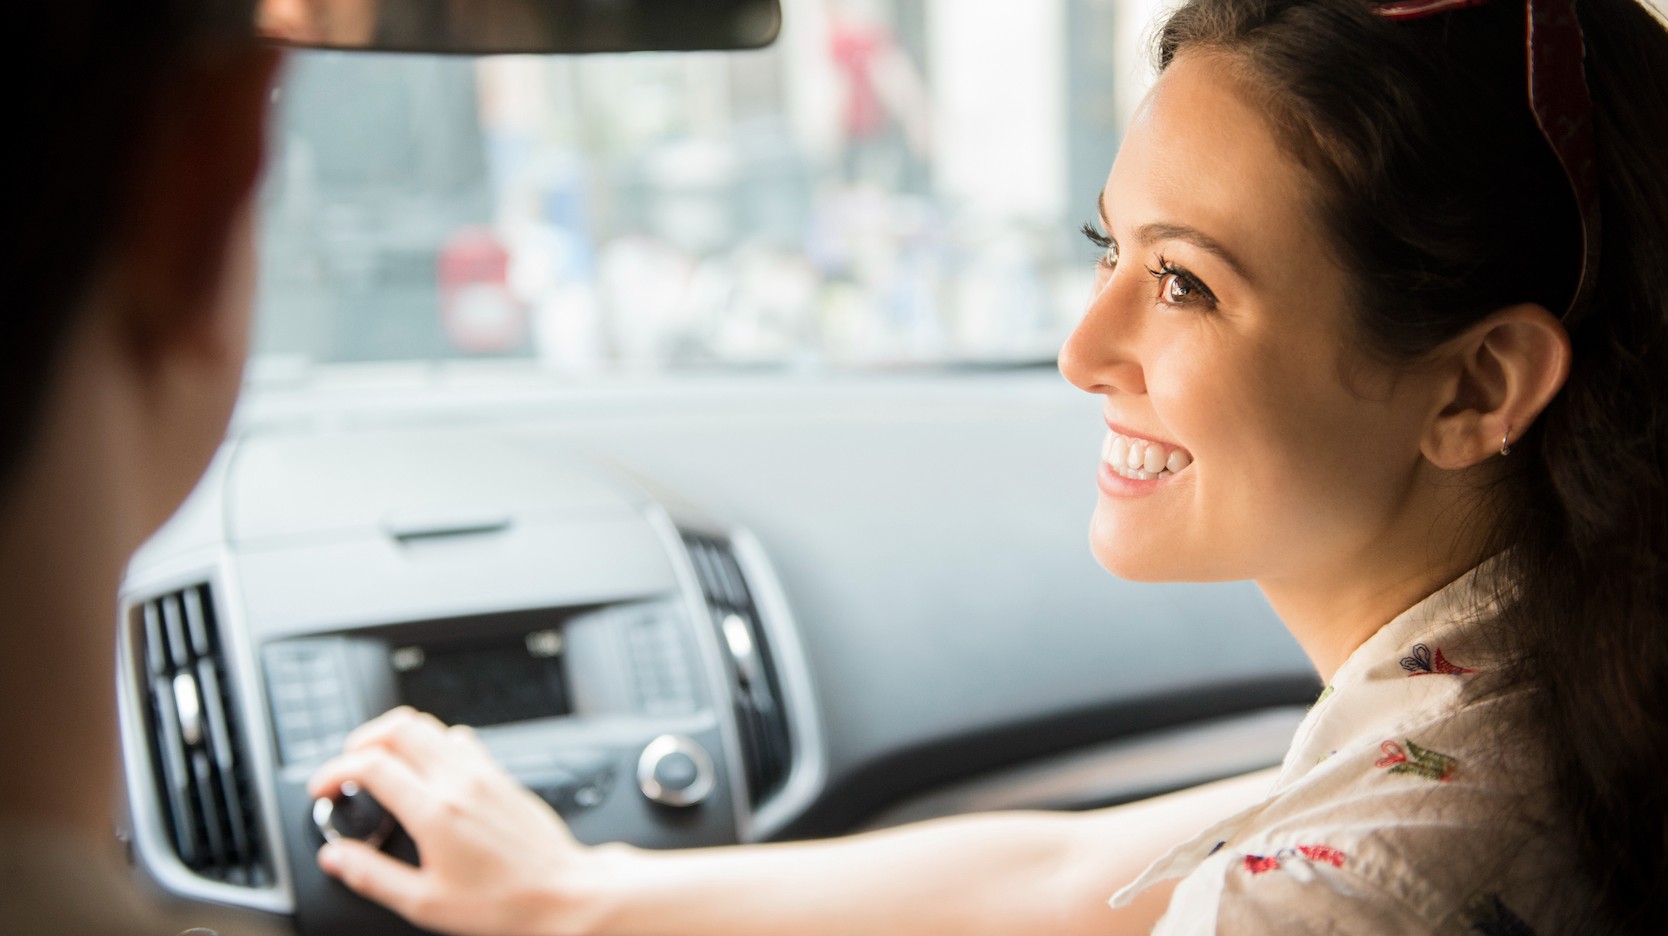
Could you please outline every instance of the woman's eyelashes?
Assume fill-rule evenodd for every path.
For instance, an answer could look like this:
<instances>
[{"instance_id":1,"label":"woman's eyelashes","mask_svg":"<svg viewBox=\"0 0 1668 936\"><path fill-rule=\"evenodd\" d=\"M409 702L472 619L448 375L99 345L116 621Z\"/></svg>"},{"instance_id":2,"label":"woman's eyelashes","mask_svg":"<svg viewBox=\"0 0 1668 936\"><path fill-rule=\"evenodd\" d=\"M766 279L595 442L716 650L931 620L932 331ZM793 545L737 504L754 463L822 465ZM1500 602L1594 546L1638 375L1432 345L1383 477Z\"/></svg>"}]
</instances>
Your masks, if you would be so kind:
<instances>
[{"instance_id":1,"label":"woman's eyelashes","mask_svg":"<svg viewBox=\"0 0 1668 936\"><path fill-rule=\"evenodd\" d=\"M1082 226L1081 231L1088 240L1103 252L1096 261L1098 266L1103 267L1109 270L1116 266L1118 258L1118 245L1109 235L1101 231L1092 221Z\"/></svg>"},{"instance_id":2,"label":"woman's eyelashes","mask_svg":"<svg viewBox=\"0 0 1668 936\"><path fill-rule=\"evenodd\" d=\"M1161 254L1156 257L1157 268L1149 267L1148 271L1158 283L1157 302L1171 306L1195 306L1203 310L1213 309L1218 299L1205 283L1187 269L1169 260ZM1095 263L1108 274L1116 267L1119 257L1119 248L1117 242L1092 222L1082 225L1083 236L1103 252Z\"/></svg>"},{"instance_id":3,"label":"woman's eyelashes","mask_svg":"<svg viewBox=\"0 0 1668 936\"><path fill-rule=\"evenodd\" d=\"M1217 300L1212 291L1196 276L1186 269L1159 255L1157 268L1148 268L1148 272L1158 281L1159 302L1169 305L1199 305L1203 308L1213 308Z\"/></svg>"}]
</instances>

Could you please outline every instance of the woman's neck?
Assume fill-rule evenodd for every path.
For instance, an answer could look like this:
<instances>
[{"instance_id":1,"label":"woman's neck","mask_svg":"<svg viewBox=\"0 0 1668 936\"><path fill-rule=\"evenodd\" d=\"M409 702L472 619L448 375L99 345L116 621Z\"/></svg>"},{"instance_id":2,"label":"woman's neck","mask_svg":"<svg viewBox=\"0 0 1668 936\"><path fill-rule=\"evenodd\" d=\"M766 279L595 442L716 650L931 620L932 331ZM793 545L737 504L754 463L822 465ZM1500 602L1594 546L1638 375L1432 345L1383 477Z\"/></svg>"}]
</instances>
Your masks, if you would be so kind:
<instances>
[{"instance_id":1,"label":"woman's neck","mask_svg":"<svg viewBox=\"0 0 1668 936\"><path fill-rule=\"evenodd\" d=\"M1330 683L1337 670L1354 651L1391 620L1475 566L1487 552L1488 516L1475 502L1460 502L1457 497L1435 500L1424 509L1408 510L1393 527L1369 539L1357 553L1344 555L1322 567L1306 569L1299 577L1257 580L1260 589L1314 665L1323 682Z\"/></svg>"}]
</instances>

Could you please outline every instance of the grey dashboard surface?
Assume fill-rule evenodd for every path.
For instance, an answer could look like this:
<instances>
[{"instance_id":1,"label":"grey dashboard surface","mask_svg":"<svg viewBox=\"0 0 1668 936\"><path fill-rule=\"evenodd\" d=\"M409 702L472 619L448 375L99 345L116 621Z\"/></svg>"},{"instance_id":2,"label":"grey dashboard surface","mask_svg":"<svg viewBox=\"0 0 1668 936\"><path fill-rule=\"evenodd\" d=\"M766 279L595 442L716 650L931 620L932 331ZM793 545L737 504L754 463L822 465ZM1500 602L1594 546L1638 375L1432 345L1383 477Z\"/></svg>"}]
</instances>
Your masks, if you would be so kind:
<instances>
[{"instance_id":1,"label":"grey dashboard surface","mask_svg":"<svg viewBox=\"0 0 1668 936\"><path fill-rule=\"evenodd\" d=\"M399 440L419 436L467 447L497 446L551 467L547 476L515 468L507 489L519 505L561 516L601 516L639 501L662 503L673 517L752 531L770 561L805 651L822 722L823 790L785 834L822 834L847 829L899 798L962 778L1093 743L1312 698L1315 680L1300 652L1251 585L1137 585L1116 580L1097 566L1086 548L1095 459L1103 433L1097 400L1071 389L1050 370L809 377L768 374L557 386L513 380L436 381L427 375L373 390L316 383L253 394L236 418L234 434L251 460L219 466L170 535L181 543L213 533L277 542L298 523L366 528L389 519L362 513L355 499L318 500L355 483L408 485L438 516L492 513L466 463L401 453ZM261 463L259 452L274 439L307 450L310 468ZM170 547L154 542L139 563Z\"/></svg>"}]
</instances>

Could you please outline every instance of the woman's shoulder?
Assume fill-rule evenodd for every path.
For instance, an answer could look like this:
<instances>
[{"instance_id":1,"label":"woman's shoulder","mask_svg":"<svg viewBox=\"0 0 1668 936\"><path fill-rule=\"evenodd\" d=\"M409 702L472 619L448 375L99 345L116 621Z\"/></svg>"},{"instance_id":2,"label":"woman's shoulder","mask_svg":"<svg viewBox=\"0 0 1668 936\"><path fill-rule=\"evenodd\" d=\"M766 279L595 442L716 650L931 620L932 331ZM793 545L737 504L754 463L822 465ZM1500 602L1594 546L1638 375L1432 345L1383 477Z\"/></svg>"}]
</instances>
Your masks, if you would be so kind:
<instances>
[{"instance_id":1,"label":"woman's shoulder","mask_svg":"<svg viewBox=\"0 0 1668 936\"><path fill-rule=\"evenodd\" d=\"M1184 876L1160 932L1524 933L1565 931L1564 916L1581 903L1581 886L1572 874L1572 838L1559 811L1547 755L1549 739L1538 733L1540 690L1518 678L1489 612L1491 592L1463 579L1429 597L1373 635L1340 667L1299 728L1271 793L1263 802L1208 831L1160 863L1158 874Z\"/></svg>"},{"instance_id":2,"label":"woman's shoulder","mask_svg":"<svg viewBox=\"0 0 1668 936\"><path fill-rule=\"evenodd\" d=\"M1533 695L1526 692L1453 692L1444 705L1366 727L1310 765L1291 764L1272 796L1218 843L1205 843L1210 852L1177 891L1169 921L1157 932L1335 932L1526 933L1562 931L1558 922L1573 904L1567 845L1554 817L1548 776L1532 731Z\"/></svg>"}]
</instances>

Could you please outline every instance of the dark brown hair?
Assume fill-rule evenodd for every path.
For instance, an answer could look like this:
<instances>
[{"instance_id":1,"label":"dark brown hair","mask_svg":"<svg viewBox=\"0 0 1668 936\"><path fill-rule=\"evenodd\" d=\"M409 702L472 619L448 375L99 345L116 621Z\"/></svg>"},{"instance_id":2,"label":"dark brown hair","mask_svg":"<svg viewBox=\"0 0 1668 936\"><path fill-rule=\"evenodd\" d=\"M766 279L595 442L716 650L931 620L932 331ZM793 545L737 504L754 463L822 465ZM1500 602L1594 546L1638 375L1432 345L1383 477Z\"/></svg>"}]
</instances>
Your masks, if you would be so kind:
<instances>
[{"instance_id":1,"label":"dark brown hair","mask_svg":"<svg viewBox=\"0 0 1668 936\"><path fill-rule=\"evenodd\" d=\"M1590 300L1567 314L1574 356L1569 382L1507 460L1492 550L1504 549L1514 591L1497 624L1517 650L1518 678L1536 685L1537 724L1568 833L1578 845L1574 863L1597 900L1586 920L1595 932L1668 932L1668 450L1668 30L1636 0L1585 0L1579 3L1599 165L1603 252ZM1161 68L1185 50L1220 51L1261 97L1291 152L1318 176L1316 208L1329 224L1340 262L1353 273L1359 343L1383 359L1413 361L1503 306L1530 301L1562 314L1575 288L1580 254L1574 199L1549 146L1537 131L1526 94L1523 1L1505 0L1401 23L1375 15L1366 0L1193 0L1166 21L1158 41Z\"/></svg>"},{"instance_id":2,"label":"dark brown hair","mask_svg":"<svg viewBox=\"0 0 1668 936\"><path fill-rule=\"evenodd\" d=\"M7 12L8 33L18 39L7 52L21 80L8 100L17 106L7 117L13 143L8 148L9 171L0 176L6 210L0 308L0 505L33 435L62 346L90 282L120 232L131 196L131 171L154 109L167 106L160 92L168 75L203 42L250 41L254 0L74 0L70 2L29 2Z\"/></svg>"}]
</instances>

